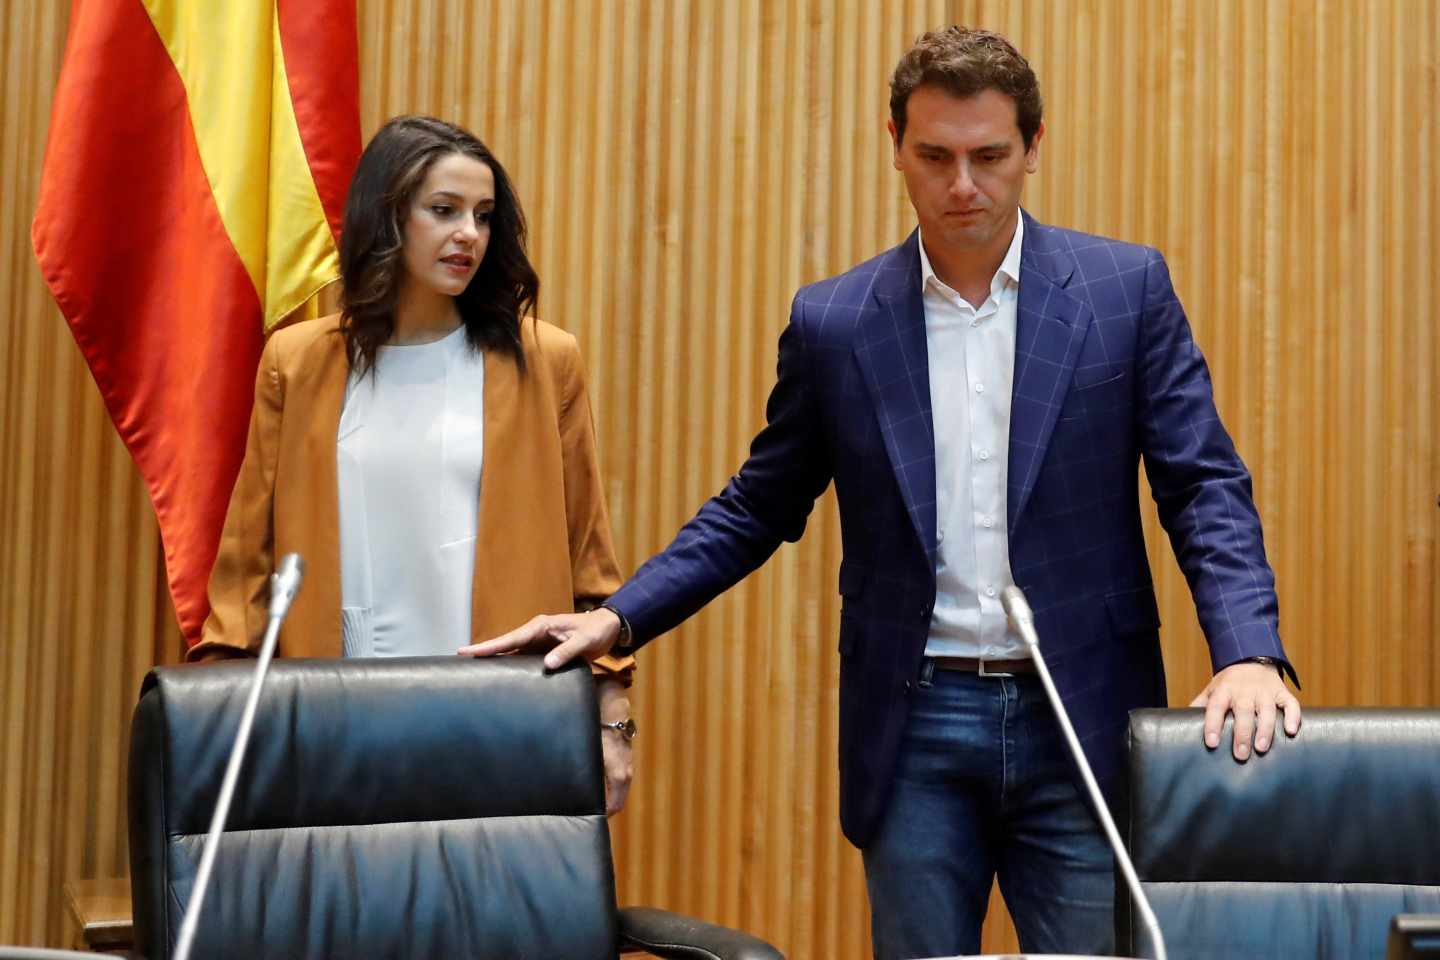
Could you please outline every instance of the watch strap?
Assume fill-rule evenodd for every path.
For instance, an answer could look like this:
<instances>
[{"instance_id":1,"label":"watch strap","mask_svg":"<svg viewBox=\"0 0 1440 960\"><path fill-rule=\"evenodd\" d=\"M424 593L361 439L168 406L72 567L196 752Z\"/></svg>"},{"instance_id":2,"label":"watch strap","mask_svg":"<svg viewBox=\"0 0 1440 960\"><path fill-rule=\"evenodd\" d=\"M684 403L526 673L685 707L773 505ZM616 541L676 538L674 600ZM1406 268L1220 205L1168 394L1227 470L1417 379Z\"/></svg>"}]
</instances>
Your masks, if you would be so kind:
<instances>
[{"instance_id":1,"label":"watch strap","mask_svg":"<svg viewBox=\"0 0 1440 960\"><path fill-rule=\"evenodd\" d=\"M1276 658L1268 656L1254 656L1246 658L1239 662L1254 663L1269 666L1275 668L1283 680L1285 677L1285 673L1282 661Z\"/></svg>"},{"instance_id":2,"label":"watch strap","mask_svg":"<svg viewBox=\"0 0 1440 960\"><path fill-rule=\"evenodd\" d=\"M613 613L619 621L620 627L620 632L615 645L615 649L625 652L632 651L634 643L634 638L629 621L621 611L609 602L607 601L600 604L598 608L607 610Z\"/></svg>"}]
</instances>

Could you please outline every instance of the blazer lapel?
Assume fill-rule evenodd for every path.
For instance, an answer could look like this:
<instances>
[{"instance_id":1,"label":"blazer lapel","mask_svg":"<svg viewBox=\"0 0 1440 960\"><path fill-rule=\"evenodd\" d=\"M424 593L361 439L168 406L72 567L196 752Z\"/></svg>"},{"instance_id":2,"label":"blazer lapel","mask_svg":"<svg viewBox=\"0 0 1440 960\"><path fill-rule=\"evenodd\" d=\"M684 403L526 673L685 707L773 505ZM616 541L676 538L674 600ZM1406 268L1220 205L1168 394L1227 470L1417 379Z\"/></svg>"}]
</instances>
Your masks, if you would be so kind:
<instances>
[{"instance_id":1,"label":"blazer lapel","mask_svg":"<svg viewBox=\"0 0 1440 960\"><path fill-rule=\"evenodd\" d=\"M476 557L472 585L472 640L486 639L490 634L482 626L501 594L491 587L497 563L505 563L510 518L507 514L525 500L515 498L517 491L505 489L517 475L536 477L535 464L522 462L533 446L515 433L525 421L516 415L525 399L518 368L496 350L486 350L484 356L482 472L477 511ZM543 421L535 420L530 429L540 429ZM538 376L538 371L531 370L530 377Z\"/></svg>"},{"instance_id":2,"label":"blazer lapel","mask_svg":"<svg viewBox=\"0 0 1440 960\"><path fill-rule=\"evenodd\" d=\"M1094 315L1088 306L1065 290L1076 267L1067 252L1052 244L1047 228L1027 216L1021 258L1021 274L1017 316L1015 369L1012 396L1007 483L1007 527L1011 537L1032 492L1061 407L1069 388L1076 361Z\"/></svg>"},{"instance_id":3,"label":"blazer lapel","mask_svg":"<svg viewBox=\"0 0 1440 960\"><path fill-rule=\"evenodd\" d=\"M573 610L575 599L558 398L551 361L539 345L538 322L527 317L520 328L528 370L522 375L512 357L494 349L484 351L483 420L483 465L478 499L474 573L472 578L471 635L473 640L483 640L520 625L537 613Z\"/></svg>"},{"instance_id":4,"label":"blazer lapel","mask_svg":"<svg viewBox=\"0 0 1440 960\"><path fill-rule=\"evenodd\" d=\"M936 551L935 446L928 369L928 354L921 284L917 231L885 257L877 269L872 291L874 303L868 307L857 334L855 355L872 400L884 441L908 514L933 570Z\"/></svg>"},{"instance_id":5,"label":"blazer lapel","mask_svg":"<svg viewBox=\"0 0 1440 960\"><path fill-rule=\"evenodd\" d=\"M526 351L530 367L523 377L513 359L497 350L484 351L482 470L478 497L474 571L472 578L472 639L481 640L518 625L528 618L527 609L565 611L573 604L567 568L542 573L534 566L548 556L543 546L557 539L551 525L558 523L560 542L565 543L564 515L536 517L530 504L564 504L563 486L553 489L561 474L557 445L541 441L556 431L556 415L540 401L546 371L536 351ZM535 590L554 591L547 603L535 603ZM546 451L554 449L558 456L546 459ZM532 337L528 331L521 334L527 345Z\"/></svg>"}]
</instances>

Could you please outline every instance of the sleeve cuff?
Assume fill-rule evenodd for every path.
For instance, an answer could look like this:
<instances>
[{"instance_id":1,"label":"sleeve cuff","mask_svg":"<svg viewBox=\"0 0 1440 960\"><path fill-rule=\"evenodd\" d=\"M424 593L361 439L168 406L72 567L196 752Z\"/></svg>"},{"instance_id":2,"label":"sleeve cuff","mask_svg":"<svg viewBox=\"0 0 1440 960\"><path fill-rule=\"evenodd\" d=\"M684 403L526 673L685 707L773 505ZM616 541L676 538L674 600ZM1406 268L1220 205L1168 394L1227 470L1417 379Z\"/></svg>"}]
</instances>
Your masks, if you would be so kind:
<instances>
[{"instance_id":1,"label":"sleeve cuff","mask_svg":"<svg viewBox=\"0 0 1440 960\"><path fill-rule=\"evenodd\" d=\"M190 663L215 662L219 661L252 657L252 653L246 649L215 641L204 640L185 651L184 661Z\"/></svg>"},{"instance_id":2,"label":"sleeve cuff","mask_svg":"<svg viewBox=\"0 0 1440 960\"><path fill-rule=\"evenodd\" d=\"M598 679L604 678L617 680L623 687L628 688L632 686L636 662L634 657L629 655L621 656L606 655L595 659L590 663L592 674Z\"/></svg>"}]
</instances>

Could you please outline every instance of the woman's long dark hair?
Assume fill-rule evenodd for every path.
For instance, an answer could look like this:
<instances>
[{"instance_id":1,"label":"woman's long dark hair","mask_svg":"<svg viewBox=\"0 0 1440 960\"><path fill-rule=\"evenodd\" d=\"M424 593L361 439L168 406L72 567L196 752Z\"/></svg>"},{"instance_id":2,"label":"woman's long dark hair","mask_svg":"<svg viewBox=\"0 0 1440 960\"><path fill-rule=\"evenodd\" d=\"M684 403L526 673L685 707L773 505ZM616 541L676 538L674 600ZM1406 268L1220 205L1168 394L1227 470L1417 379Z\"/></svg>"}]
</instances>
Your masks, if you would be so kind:
<instances>
[{"instance_id":1,"label":"woman's long dark hair","mask_svg":"<svg viewBox=\"0 0 1440 960\"><path fill-rule=\"evenodd\" d=\"M487 249L471 282L455 299L470 344L477 349L496 349L511 355L521 370L525 368L520 329L522 318L533 311L539 294L539 279L527 256L525 218L506 172L491 152L476 136L457 126L428 116L407 115L393 118L379 130L363 151L349 189L339 248L342 283L340 326L351 368L363 374L373 368L378 347L393 337L396 305L403 276L403 228L414 196L435 161L453 153L469 156L485 164L494 175L495 197Z\"/></svg>"}]
</instances>

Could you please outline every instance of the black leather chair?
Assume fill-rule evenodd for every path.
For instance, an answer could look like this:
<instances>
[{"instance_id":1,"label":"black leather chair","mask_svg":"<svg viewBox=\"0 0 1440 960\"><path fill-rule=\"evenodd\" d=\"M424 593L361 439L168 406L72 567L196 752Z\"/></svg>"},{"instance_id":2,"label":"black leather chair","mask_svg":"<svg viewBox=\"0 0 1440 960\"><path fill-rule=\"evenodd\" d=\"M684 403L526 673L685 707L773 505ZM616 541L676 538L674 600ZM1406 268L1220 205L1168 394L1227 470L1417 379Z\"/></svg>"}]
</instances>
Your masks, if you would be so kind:
<instances>
[{"instance_id":1,"label":"black leather chair","mask_svg":"<svg viewBox=\"0 0 1440 960\"><path fill-rule=\"evenodd\" d=\"M781 957L774 948L744 934L656 910L617 909L604 792L594 685L583 665L547 675L532 656L479 660L453 658L274 661L200 920L194 957L442 957L486 960L615 958L619 947L636 944L662 957L756 959ZM130 760L130 843L136 948L152 960L169 958L188 901L253 668L252 661L157 668L146 678L134 718Z\"/></svg>"},{"instance_id":2,"label":"black leather chair","mask_svg":"<svg viewBox=\"0 0 1440 960\"><path fill-rule=\"evenodd\" d=\"M1279 736L1269 752L1238 764L1226 749L1207 751L1202 746L1202 710L1136 710L1130 717L1128 847L1160 923L1170 958L1312 958L1340 960L1384 959L1390 919L1396 914L1440 912L1440 711L1408 709L1306 709L1298 738ZM1122 886L1117 921L1120 952L1133 951L1140 935ZM1228 721L1221 742L1230 743L1231 725Z\"/></svg>"}]
</instances>

